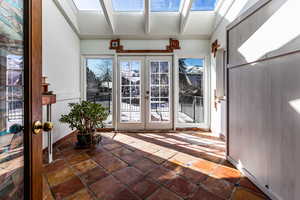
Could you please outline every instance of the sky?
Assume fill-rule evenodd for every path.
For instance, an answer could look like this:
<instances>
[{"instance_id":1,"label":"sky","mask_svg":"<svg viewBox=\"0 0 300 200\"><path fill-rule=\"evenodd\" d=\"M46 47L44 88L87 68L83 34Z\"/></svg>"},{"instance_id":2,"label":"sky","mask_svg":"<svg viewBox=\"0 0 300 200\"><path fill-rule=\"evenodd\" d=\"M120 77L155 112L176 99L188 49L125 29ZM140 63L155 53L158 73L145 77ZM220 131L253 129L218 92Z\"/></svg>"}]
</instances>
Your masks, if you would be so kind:
<instances>
[{"instance_id":1,"label":"sky","mask_svg":"<svg viewBox=\"0 0 300 200\"><path fill-rule=\"evenodd\" d=\"M195 65L200 66L202 67L204 64L204 60L203 59L195 58L187 58L185 61L185 63L189 66L197 66Z\"/></svg>"},{"instance_id":2,"label":"sky","mask_svg":"<svg viewBox=\"0 0 300 200\"><path fill-rule=\"evenodd\" d=\"M139 12L143 11L144 7L144 0L112 0L114 10L117 11L134 11ZM164 11L173 12L178 12L180 8L181 0L152 0L151 3L151 11L154 12L160 12ZM79 10L102 10L100 5L99 0L73 0L75 4ZM195 0L192 6L191 10L194 11L199 11L214 10L215 6L216 0Z\"/></svg>"},{"instance_id":3,"label":"sky","mask_svg":"<svg viewBox=\"0 0 300 200\"><path fill-rule=\"evenodd\" d=\"M112 59L88 59L87 62L87 66L90 70L94 72L94 73L97 77L101 77L103 75L107 72L106 68L107 67L110 69L108 70L112 70ZM99 70L99 66L102 66L103 65L106 69L102 70Z\"/></svg>"},{"instance_id":4,"label":"sky","mask_svg":"<svg viewBox=\"0 0 300 200\"><path fill-rule=\"evenodd\" d=\"M215 8L216 0L194 0L194 2L191 9L193 11L205 11L214 10Z\"/></svg>"}]
</instances>

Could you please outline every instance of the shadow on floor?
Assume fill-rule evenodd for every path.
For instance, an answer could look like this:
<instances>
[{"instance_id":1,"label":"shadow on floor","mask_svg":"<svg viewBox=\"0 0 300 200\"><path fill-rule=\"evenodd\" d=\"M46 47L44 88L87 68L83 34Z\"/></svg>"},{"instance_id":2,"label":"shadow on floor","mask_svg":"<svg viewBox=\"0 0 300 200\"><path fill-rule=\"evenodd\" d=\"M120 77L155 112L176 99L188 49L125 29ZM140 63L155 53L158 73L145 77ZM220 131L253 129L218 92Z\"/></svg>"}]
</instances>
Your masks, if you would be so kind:
<instances>
[{"instance_id":1,"label":"shadow on floor","mask_svg":"<svg viewBox=\"0 0 300 200\"><path fill-rule=\"evenodd\" d=\"M193 136L185 133L101 133L103 137L102 143L92 149L84 150L75 150L73 145L77 138L73 137L61 142L54 147L54 162L44 167L44 199L82 199L127 200L143 199L152 200L178 200L182 199L195 200L203 200L207 199L212 200L224 199L245 200L268 199L265 195L237 170L229 163L225 159L224 145L220 140L216 140Z\"/></svg>"}]
</instances>

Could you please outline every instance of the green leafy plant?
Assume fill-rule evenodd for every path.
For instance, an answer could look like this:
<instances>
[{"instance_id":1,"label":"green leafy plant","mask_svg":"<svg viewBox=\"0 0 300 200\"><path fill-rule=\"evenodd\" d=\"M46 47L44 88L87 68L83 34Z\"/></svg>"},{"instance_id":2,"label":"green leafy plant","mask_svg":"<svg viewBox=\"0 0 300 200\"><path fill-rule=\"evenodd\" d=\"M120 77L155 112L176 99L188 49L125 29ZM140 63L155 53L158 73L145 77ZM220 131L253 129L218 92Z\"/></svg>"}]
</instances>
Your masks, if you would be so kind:
<instances>
[{"instance_id":1,"label":"green leafy plant","mask_svg":"<svg viewBox=\"0 0 300 200\"><path fill-rule=\"evenodd\" d=\"M69 106L71 109L69 113L70 114L62 115L62 117L61 115L60 122L69 124L69 126L72 130L76 129L80 132L78 133L84 135L88 135L92 133L98 128L103 128L104 126L103 121L107 120L108 114L108 113L106 109L100 104L98 104L86 101L83 101L79 103L70 103Z\"/></svg>"}]
</instances>

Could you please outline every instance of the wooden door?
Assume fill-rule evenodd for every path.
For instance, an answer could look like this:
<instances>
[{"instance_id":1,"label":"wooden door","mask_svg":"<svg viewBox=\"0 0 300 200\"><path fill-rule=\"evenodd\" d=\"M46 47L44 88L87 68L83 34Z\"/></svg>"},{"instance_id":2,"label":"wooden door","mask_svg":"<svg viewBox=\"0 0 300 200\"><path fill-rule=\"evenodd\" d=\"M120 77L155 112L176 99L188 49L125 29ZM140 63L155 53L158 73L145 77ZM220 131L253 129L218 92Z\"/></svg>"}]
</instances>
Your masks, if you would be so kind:
<instances>
[{"instance_id":1,"label":"wooden door","mask_svg":"<svg viewBox=\"0 0 300 200\"><path fill-rule=\"evenodd\" d=\"M33 122L42 119L41 87L42 57L42 28L41 24L42 20L42 0L4 0L0 2L1 11L0 9L0 199L27 199L38 200L42 199L42 133L34 134L32 130L32 126Z\"/></svg>"}]
</instances>

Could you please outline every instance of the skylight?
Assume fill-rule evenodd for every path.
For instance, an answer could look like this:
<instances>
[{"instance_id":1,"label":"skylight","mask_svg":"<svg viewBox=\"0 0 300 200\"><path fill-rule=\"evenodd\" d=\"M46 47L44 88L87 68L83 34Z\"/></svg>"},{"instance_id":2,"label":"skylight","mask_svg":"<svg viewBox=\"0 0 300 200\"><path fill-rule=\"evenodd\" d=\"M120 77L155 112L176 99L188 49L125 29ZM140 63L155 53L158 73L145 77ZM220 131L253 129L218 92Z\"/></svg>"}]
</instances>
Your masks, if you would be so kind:
<instances>
[{"instance_id":1,"label":"skylight","mask_svg":"<svg viewBox=\"0 0 300 200\"><path fill-rule=\"evenodd\" d=\"M213 11L215 8L216 0L194 0L194 2L191 9L193 11Z\"/></svg>"},{"instance_id":2,"label":"skylight","mask_svg":"<svg viewBox=\"0 0 300 200\"><path fill-rule=\"evenodd\" d=\"M144 0L112 0L113 6L114 11L121 12L142 12L144 9Z\"/></svg>"},{"instance_id":3,"label":"skylight","mask_svg":"<svg viewBox=\"0 0 300 200\"><path fill-rule=\"evenodd\" d=\"M151 11L154 12L178 12L179 10L180 4L180 0L151 0Z\"/></svg>"},{"instance_id":4,"label":"skylight","mask_svg":"<svg viewBox=\"0 0 300 200\"><path fill-rule=\"evenodd\" d=\"M78 10L83 11L89 11L87 10L94 11L98 11L102 10L99 0L73 0L74 3Z\"/></svg>"}]
</instances>

